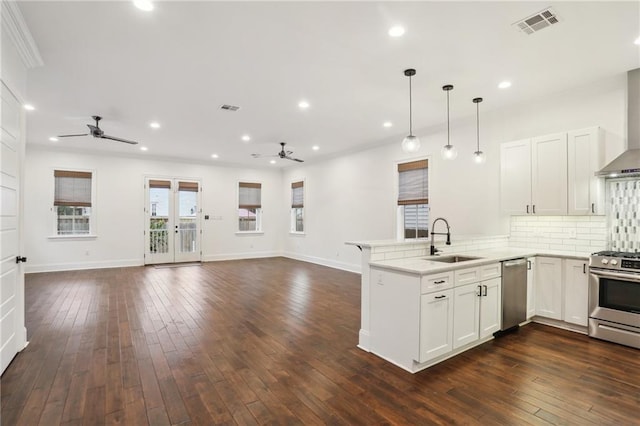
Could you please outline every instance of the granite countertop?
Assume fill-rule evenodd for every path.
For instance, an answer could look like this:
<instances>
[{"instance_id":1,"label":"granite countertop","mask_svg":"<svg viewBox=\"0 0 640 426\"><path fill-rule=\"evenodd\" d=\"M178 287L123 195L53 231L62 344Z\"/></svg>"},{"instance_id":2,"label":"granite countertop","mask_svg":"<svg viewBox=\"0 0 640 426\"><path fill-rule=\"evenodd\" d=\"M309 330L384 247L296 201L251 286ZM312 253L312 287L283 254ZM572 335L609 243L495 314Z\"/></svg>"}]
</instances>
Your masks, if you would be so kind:
<instances>
[{"instance_id":1,"label":"granite countertop","mask_svg":"<svg viewBox=\"0 0 640 426\"><path fill-rule=\"evenodd\" d=\"M369 263L370 266L414 274L423 275L428 274L468 268L517 258L541 256L571 258L581 260L588 260L590 253L570 252L542 249L514 248L504 248L500 249L495 249L476 251L469 251L457 253L441 253L440 257L455 255L479 257L479 259L455 263L446 263L429 260L439 256L423 256L380 261L373 261Z\"/></svg>"}]
</instances>

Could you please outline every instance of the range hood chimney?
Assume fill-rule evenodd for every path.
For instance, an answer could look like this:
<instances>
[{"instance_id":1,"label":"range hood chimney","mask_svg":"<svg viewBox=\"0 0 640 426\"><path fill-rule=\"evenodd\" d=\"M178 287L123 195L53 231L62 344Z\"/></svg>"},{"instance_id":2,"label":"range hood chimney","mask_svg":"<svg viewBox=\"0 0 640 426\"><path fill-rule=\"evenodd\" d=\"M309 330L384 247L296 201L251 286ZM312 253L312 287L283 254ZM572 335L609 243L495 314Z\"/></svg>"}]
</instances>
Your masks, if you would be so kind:
<instances>
[{"instance_id":1,"label":"range hood chimney","mask_svg":"<svg viewBox=\"0 0 640 426\"><path fill-rule=\"evenodd\" d=\"M627 150L620 155L602 169L596 173L596 176L611 177L621 177L640 176L640 68L628 71L627 78Z\"/></svg>"}]
</instances>

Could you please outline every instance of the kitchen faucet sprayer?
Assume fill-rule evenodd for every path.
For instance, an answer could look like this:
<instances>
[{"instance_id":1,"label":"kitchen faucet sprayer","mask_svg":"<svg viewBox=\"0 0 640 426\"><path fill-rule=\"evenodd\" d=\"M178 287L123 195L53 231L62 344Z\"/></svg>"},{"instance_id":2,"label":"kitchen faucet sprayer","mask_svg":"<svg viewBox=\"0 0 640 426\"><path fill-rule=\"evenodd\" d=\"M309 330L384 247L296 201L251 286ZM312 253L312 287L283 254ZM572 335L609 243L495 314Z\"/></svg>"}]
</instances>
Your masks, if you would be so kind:
<instances>
[{"instance_id":1,"label":"kitchen faucet sprayer","mask_svg":"<svg viewBox=\"0 0 640 426\"><path fill-rule=\"evenodd\" d=\"M446 219L439 217L434 220L432 224L431 234L430 253L432 255L434 255L441 250L435 249L434 240L434 235L446 235L447 239L445 245L451 245L450 236L450 227ZM443 232L437 233L435 231L435 227L436 223L440 220L444 222L447 228L447 233L441 233Z\"/></svg>"}]
</instances>

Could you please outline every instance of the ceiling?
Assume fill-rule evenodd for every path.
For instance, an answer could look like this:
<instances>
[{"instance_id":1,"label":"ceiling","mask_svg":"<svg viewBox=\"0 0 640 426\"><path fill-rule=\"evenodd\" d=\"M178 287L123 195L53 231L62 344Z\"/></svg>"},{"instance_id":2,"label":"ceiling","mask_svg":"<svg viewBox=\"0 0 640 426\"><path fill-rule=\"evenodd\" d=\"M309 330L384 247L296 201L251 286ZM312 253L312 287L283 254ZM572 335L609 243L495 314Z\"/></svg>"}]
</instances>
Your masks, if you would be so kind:
<instances>
[{"instance_id":1,"label":"ceiling","mask_svg":"<svg viewBox=\"0 0 640 426\"><path fill-rule=\"evenodd\" d=\"M42 56L45 66L29 70L27 101L37 107L28 116L27 143L136 156L161 157L256 167L281 167L298 164L280 159L272 166L267 158L253 158L251 154L275 154L283 140L297 157L312 161L397 139L399 143L408 132L408 79L402 71L410 67L417 69L413 84L413 133L446 122L446 95L441 86L452 83L451 114L453 120L475 114L472 97L484 97L482 109L495 109L537 98L640 67L640 47L632 43L640 35L639 2L364 2L268 2L160 1L150 13L141 11L128 1L23 1L19 5ZM108 134L141 142L136 146L88 137L68 138L51 143L48 137L68 133L84 133L93 114L105 117L99 126ZM561 22L531 35L518 32L511 24L551 6ZM390 38L387 29L399 23L407 29L404 37ZM496 87L501 80L512 80L512 87L503 91ZM222 104L241 106L237 112L219 110ZM301 111L298 101L307 100L311 107ZM162 124L158 130L148 127L153 120ZM245 133L251 136L249 143L240 139ZM392 121L393 127L383 128L384 121Z\"/></svg>"}]
</instances>

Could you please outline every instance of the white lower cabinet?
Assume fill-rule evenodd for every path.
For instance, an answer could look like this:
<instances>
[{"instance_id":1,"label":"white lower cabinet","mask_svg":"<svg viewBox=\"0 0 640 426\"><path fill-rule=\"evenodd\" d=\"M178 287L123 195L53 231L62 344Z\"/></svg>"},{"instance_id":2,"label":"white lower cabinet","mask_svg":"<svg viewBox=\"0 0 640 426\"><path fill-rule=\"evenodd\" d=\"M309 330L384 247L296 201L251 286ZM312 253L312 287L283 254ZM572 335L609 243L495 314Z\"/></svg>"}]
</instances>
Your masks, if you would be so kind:
<instances>
[{"instance_id":1,"label":"white lower cabinet","mask_svg":"<svg viewBox=\"0 0 640 426\"><path fill-rule=\"evenodd\" d=\"M500 329L501 323L501 278L499 277L454 288L453 348L455 349L491 335Z\"/></svg>"},{"instance_id":2,"label":"white lower cabinet","mask_svg":"<svg viewBox=\"0 0 640 426\"><path fill-rule=\"evenodd\" d=\"M563 289L562 259L553 257L544 257L538 256L536 259L535 284L535 293L536 315L543 317L560 320L562 319Z\"/></svg>"},{"instance_id":3,"label":"white lower cabinet","mask_svg":"<svg viewBox=\"0 0 640 426\"><path fill-rule=\"evenodd\" d=\"M563 318L565 322L581 325L586 327L588 323L588 262L583 260L566 259L564 266L564 313Z\"/></svg>"},{"instance_id":4,"label":"white lower cabinet","mask_svg":"<svg viewBox=\"0 0 640 426\"><path fill-rule=\"evenodd\" d=\"M424 362L450 352L453 348L452 341L452 335L454 308L453 290L446 290L422 295L421 299L420 351L419 362Z\"/></svg>"},{"instance_id":5,"label":"white lower cabinet","mask_svg":"<svg viewBox=\"0 0 640 426\"><path fill-rule=\"evenodd\" d=\"M527 258L527 320L531 319L532 317L536 315L535 294L535 257L530 257L532 258Z\"/></svg>"}]
</instances>

